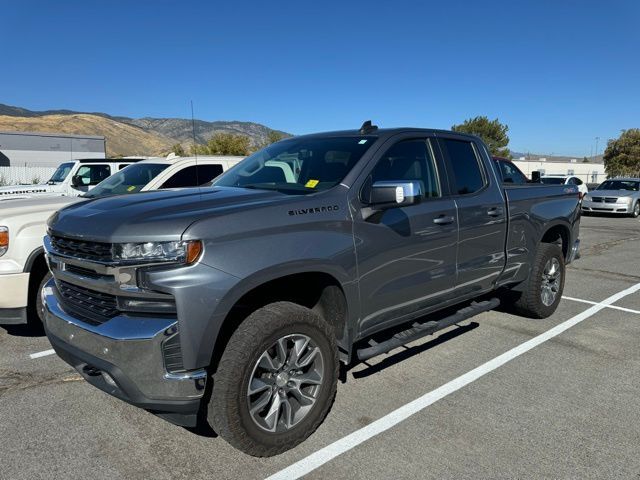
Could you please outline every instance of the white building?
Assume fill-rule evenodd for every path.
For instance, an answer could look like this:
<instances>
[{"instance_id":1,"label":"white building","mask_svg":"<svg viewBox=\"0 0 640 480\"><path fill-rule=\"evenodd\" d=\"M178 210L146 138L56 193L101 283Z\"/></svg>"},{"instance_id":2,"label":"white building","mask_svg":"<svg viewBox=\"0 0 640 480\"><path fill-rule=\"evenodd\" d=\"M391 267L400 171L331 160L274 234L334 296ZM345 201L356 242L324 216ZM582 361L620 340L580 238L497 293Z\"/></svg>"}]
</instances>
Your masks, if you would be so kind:
<instances>
[{"instance_id":1,"label":"white building","mask_svg":"<svg viewBox=\"0 0 640 480\"><path fill-rule=\"evenodd\" d=\"M582 163L582 160L574 159L567 162L549 161L545 158L541 158L536 160L518 160L514 159L513 162L520 170L530 177L533 171L540 171L542 175L551 175L555 174L568 175L572 175L578 177L584 182L590 184L600 183L606 179L604 164L600 163Z\"/></svg>"},{"instance_id":2,"label":"white building","mask_svg":"<svg viewBox=\"0 0 640 480\"><path fill-rule=\"evenodd\" d=\"M79 135L30 132L0 131L0 166L56 167L63 162L75 159L105 158L106 141L104 136Z\"/></svg>"}]
</instances>

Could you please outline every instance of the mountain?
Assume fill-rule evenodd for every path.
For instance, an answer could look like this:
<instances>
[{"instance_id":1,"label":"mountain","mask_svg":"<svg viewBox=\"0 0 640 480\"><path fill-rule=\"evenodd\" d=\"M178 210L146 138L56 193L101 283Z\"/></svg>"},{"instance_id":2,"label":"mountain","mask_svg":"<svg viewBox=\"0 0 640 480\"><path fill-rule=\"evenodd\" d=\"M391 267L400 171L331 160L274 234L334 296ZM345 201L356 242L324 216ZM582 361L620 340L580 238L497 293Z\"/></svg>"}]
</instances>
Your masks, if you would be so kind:
<instances>
[{"instance_id":1,"label":"mountain","mask_svg":"<svg viewBox=\"0 0 640 480\"><path fill-rule=\"evenodd\" d=\"M514 160L518 160L523 157L532 161L535 161L541 158L546 158L546 161L553 162L563 162L568 163L575 159L579 163L583 163L583 156L564 156L541 154L530 153L526 153L511 151L511 155ZM603 154L600 154L594 157L587 157L590 163L603 163Z\"/></svg>"},{"instance_id":2,"label":"mountain","mask_svg":"<svg viewBox=\"0 0 640 480\"><path fill-rule=\"evenodd\" d=\"M93 114L55 114L26 117L0 115L0 131L22 131L96 135L104 135L107 139L107 156L124 155L142 155L146 156L165 155L171 150L171 146L177 142L173 140L144 130L138 127Z\"/></svg>"},{"instance_id":3,"label":"mountain","mask_svg":"<svg viewBox=\"0 0 640 480\"><path fill-rule=\"evenodd\" d=\"M68 110L56 110L34 111L10 105L0 104L0 130L36 131L81 134L104 135L107 139L107 155L166 155L174 144L180 143L187 147L193 144L193 132L191 119L173 118L153 118L147 117L138 119L121 116L114 116L100 112L80 112ZM195 120L196 143L205 143L216 133L231 133L249 136L253 148L265 143L272 129L259 123L235 121L213 121ZM287 132L275 131L288 137Z\"/></svg>"}]
</instances>

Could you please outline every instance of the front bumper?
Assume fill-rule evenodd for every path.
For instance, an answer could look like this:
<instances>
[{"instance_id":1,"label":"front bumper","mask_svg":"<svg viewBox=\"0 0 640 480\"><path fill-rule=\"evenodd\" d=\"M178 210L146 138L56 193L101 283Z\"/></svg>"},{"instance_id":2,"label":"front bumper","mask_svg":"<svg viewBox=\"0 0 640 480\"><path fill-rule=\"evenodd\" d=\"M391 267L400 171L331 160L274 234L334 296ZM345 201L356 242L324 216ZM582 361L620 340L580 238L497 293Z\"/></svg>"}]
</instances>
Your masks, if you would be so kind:
<instances>
[{"instance_id":1,"label":"front bumper","mask_svg":"<svg viewBox=\"0 0 640 480\"><path fill-rule=\"evenodd\" d=\"M631 214L633 209L632 205L626 202L624 203L614 203L596 202L583 200L582 205L582 211L585 212L600 213L623 214Z\"/></svg>"},{"instance_id":2,"label":"front bumper","mask_svg":"<svg viewBox=\"0 0 640 480\"><path fill-rule=\"evenodd\" d=\"M29 288L29 273L12 273L10 274L4 273L0 275L0 324L5 325L27 324L27 319L28 294Z\"/></svg>"},{"instance_id":3,"label":"front bumper","mask_svg":"<svg viewBox=\"0 0 640 480\"><path fill-rule=\"evenodd\" d=\"M52 279L43 289L46 321L45 326L48 337L56 353L79 372L88 382L103 391L136 406L146 409L174 423L186 426L195 426L208 375L204 369L176 374L166 372L162 352L162 343L176 333L177 321L171 318L136 317L127 315L119 315L100 325L90 325L66 313L56 294L55 283Z\"/></svg>"}]
</instances>

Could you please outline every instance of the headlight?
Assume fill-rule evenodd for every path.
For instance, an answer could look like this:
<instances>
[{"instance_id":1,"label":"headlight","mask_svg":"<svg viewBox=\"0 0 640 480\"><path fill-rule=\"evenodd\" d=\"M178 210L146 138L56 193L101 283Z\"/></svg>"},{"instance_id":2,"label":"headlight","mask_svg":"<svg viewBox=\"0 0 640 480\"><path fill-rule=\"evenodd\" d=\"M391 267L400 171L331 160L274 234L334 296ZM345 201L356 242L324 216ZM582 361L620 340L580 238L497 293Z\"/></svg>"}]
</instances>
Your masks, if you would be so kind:
<instances>
[{"instance_id":1,"label":"headlight","mask_svg":"<svg viewBox=\"0 0 640 480\"><path fill-rule=\"evenodd\" d=\"M617 199L617 203L626 204L630 203L631 202L631 198L629 197L620 197Z\"/></svg>"},{"instance_id":2,"label":"headlight","mask_svg":"<svg viewBox=\"0 0 640 480\"><path fill-rule=\"evenodd\" d=\"M9 246L9 231L7 227L1 226L0 227L0 256L4 255L7 251Z\"/></svg>"},{"instance_id":3,"label":"headlight","mask_svg":"<svg viewBox=\"0 0 640 480\"><path fill-rule=\"evenodd\" d=\"M174 241L168 242L155 242L135 243L113 244L113 258L117 261L169 262L176 262L190 264L195 262L199 257L202 251L202 241L186 241L184 242Z\"/></svg>"}]
</instances>

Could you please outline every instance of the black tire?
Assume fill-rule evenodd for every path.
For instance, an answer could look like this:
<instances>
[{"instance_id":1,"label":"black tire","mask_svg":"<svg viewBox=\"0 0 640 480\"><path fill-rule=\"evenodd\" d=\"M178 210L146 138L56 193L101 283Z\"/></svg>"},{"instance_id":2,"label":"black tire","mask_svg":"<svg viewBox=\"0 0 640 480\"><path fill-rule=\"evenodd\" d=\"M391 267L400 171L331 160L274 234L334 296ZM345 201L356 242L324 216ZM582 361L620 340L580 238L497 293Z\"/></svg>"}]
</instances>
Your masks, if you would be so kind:
<instances>
[{"instance_id":1,"label":"black tire","mask_svg":"<svg viewBox=\"0 0 640 480\"><path fill-rule=\"evenodd\" d=\"M329 412L336 394L339 364L335 332L318 314L302 306L288 302L276 302L256 310L241 323L231 337L223 353L213 378L213 387L207 413L208 420L212 428L231 445L250 455L261 457L277 455L294 447L303 441L316 430ZM269 432L260 428L251 416L247 391L257 363L263 354L278 340L288 335L303 335L311 339L319 349L323 360L323 381L315 391L316 399L309 411L299 422L283 432Z\"/></svg>"},{"instance_id":2,"label":"black tire","mask_svg":"<svg viewBox=\"0 0 640 480\"><path fill-rule=\"evenodd\" d=\"M508 292L506 298L507 305L503 305L509 310L521 316L539 319L546 318L553 314L561 300L564 287L565 276L565 264L563 252L561 247L555 244L543 243L539 244L529 278L523 288L522 292ZM549 304L545 304L542 297L545 267L555 259L559 266L560 277L558 287L553 301Z\"/></svg>"},{"instance_id":3,"label":"black tire","mask_svg":"<svg viewBox=\"0 0 640 480\"><path fill-rule=\"evenodd\" d=\"M638 218L638 217L640 214L640 202L636 201L633 206L632 213L629 215L633 218Z\"/></svg>"},{"instance_id":4,"label":"black tire","mask_svg":"<svg viewBox=\"0 0 640 480\"><path fill-rule=\"evenodd\" d=\"M44 286L52 277L51 273L48 270L40 273L41 278L35 278L32 284L35 288L30 292L29 299L28 318L29 324L35 327L40 327L44 326L45 319L44 316L44 308L41 293ZM32 272L32 275L37 274Z\"/></svg>"}]
</instances>

